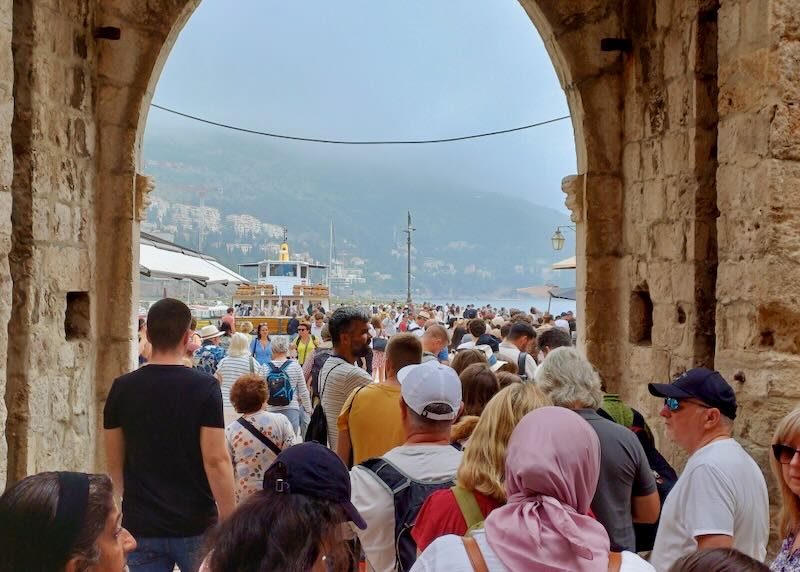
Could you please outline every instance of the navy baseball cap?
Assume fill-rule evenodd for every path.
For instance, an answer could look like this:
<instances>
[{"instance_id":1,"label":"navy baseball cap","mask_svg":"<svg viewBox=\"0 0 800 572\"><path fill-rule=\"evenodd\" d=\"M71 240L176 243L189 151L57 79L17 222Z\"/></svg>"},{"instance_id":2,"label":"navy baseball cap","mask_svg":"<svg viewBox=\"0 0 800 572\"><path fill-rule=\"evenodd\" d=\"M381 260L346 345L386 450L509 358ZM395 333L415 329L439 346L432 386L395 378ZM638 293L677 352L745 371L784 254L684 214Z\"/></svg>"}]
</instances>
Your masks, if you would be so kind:
<instances>
[{"instance_id":1,"label":"navy baseball cap","mask_svg":"<svg viewBox=\"0 0 800 572\"><path fill-rule=\"evenodd\" d=\"M348 469L337 455L328 448L316 442L305 442L288 448L281 452L270 467L277 467L278 471L268 470L264 478L263 489L272 489L280 493L301 494L337 503L342 507L349 520L362 530L368 528L366 523L351 501L351 487Z\"/></svg>"},{"instance_id":2,"label":"navy baseball cap","mask_svg":"<svg viewBox=\"0 0 800 572\"><path fill-rule=\"evenodd\" d=\"M649 392L654 396L680 399L695 398L712 407L719 409L722 414L731 419L736 418L737 404L735 394L733 389L718 372L705 368L694 368L687 371L674 380L672 384L664 384L652 383L648 384Z\"/></svg>"}]
</instances>

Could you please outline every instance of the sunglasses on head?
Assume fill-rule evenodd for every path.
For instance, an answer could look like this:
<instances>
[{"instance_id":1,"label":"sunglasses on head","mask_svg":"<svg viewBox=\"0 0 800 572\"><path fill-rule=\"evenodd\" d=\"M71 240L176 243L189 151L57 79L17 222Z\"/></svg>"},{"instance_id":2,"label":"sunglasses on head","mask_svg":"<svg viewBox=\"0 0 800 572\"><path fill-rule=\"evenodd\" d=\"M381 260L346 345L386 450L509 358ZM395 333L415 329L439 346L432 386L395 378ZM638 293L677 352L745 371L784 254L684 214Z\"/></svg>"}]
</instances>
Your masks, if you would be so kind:
<instances>
[{"instance_id":1,"label":"sunglasses on head","mask_svg":"<svg viewBox=\"0 0 800 572\"><path fill-rule=\"evenodd\" d=\"M787 445L779 444L773 444L772 447L773 454L777 461L781 464L790 464L794 458L794 457L800 450L795 449Z\"/></svg>"},{"instance_id":2,"label":"sunglasses on head","mask_svg":"<svg viewBox=\"0 0 800 572\"><path fill-rule=\"evenodd\" d=\"M672 412L678 411L681 407L681 403L685 402L689 403L693 403L703 408L709 409L713 407L697 401L692 401L688 399L665 398L664 403L667 408Z\"/></svg>"}]
</instances>

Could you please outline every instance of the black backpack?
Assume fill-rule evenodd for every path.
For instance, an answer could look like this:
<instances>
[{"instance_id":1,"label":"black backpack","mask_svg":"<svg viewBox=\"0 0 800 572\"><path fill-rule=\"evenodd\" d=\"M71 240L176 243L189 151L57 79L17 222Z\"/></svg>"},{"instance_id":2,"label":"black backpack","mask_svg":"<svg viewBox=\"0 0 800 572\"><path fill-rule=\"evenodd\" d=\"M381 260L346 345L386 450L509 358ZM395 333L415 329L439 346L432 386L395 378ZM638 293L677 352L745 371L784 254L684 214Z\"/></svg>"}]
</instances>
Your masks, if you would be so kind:
<instances>
[{"instance_id":1,"label":"black backpack","mask_svg":"<svg viewBox=\"0 0 800 572\"><path fill-rule=\"evenodd\" d=\"M319 396L319 375L324 364L334 351L328 348L316 348L313 354L313 361L311 370L312 388L312 398Z\"/></svg>"},{"instance_id":2,"label":"black backpack","mask_svg":"<svg viewBox=\"0 0 800 572\"><path fill-rule=\"evenodd\" d=\"M425 481L413 479L390 462L382 458L372 458L363 462L359 465L369 471L379 480L383 482L393 494L395 514L395 533L396 567L399 572L406 572L411 569L417 557L417 546L411 534L414 525L418 514L425 500L435 491L452 487L454 483L453 479L438 481Z\"/></svg>"},{"instance_id":3,"label":"black backpack","mask_svg":"<svg viewBox=\"0 0 800 572\"><path fill-rule=\"evenodd\" d=\"M525 352L519 352L517 360L518 373L516 374L524 381L528 381L528 377L526 371L526 361L528 354Z\"/></svg>"},{"instance_id":4,"label":"black backpack","mask_svg":"<svg viewBox=\"0 0 800 572\"><path fill-rule=\"evenodd\" d=\"M341 363L332 367L329 371L321 388L319 399L314 408L304 438L305 441L315 441L326 446L328 445L328 434L327 419L322 404L322 394L327 384L327 380L333 370L343 364Z\"/></svg>"},{"instance_id":5,"label":"black backpack","mask_svg":"<svg viewBox=\"0 0 800 572\"><path fill-rule=\"evenodd\" d=\"M267 404L273 406L287 406L292 402L294 395L294 390L291 384L291 379L286 370L291 361L286 360L278 367L271 360L268 364L269 368L266 378L266 384L268 392L268 397Z\"/></svg>"}]
</instances>

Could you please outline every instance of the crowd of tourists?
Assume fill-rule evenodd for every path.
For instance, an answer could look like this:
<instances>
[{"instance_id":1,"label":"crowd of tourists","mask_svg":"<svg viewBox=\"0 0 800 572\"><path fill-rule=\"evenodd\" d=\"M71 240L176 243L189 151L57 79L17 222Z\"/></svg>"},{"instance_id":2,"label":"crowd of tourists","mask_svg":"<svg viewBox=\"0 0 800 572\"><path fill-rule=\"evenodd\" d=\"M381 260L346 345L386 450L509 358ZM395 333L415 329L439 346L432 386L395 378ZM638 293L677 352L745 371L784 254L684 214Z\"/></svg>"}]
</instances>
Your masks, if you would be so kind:
<instances>
[{"instance_id":1,"label":"crowd of tourists","mask_svg":"<svg viewBox=\"0 0 800 572\"><path fill-rule=\"evenodd\" d=\"M256 328L232 308L220 324L197 328L187 305L168 298L154 304L140 328L140 367L114 380L102 411L108 475L61 472L38 473L13 484L0 498L0 571L98 571L169 572L288 571L341 572L353 570L478 572L535 571L800 571L800 408L777 421L769 462L780 491L779 552L766 563L770 529L768 492L762 470L732 435L738 408L734 390L719 373L702 367L685 371L670 383L649 383L648 390L661 407L667 438L689 455L680 476L661 454L644 416L616 395L574 343L575 317L501 308L447 305L346 307L294 317L288 335L272 335L264 322Z\"/></svg>"}]
</instances>

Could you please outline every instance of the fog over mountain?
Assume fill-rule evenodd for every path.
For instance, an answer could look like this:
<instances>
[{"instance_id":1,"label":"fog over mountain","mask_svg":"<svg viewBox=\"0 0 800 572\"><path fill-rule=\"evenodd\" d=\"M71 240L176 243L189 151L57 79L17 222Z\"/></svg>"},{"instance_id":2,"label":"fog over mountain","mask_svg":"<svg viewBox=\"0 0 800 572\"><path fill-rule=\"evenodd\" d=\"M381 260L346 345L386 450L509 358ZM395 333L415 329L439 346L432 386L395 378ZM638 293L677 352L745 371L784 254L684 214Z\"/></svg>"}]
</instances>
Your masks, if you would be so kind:
<instances>
[{"instance_id":1,"label":"fog over mountain","mask_svg":"<svg viewBox=\"0 0 800 572\"><path fill-rule=\"evenodd\" d=\"M443 295L507 292L546 280L548 263L571 255L572 235L565 251L554 254L548 241L556 225L568 223L559 181L576 170L572 127L569 120L514 133L455 143L399 146L340 146L280 140L222 130L151 108L144 143L144 171L157 177L154 198L171 203L204 204L219 209L219 228L202 236L204 248L229 264L261 257L246 250L276 237L243 235L226 216L247 213L266 223L288 227L293 250L327 260L329 220L335 221L337 254L367 278L365 287L383 293L404 292L405 268L402 231L407 210L412 210L415 228L415 285L420 291ZM453 11L451 3L416 0L401 3L343 0L332 3L267 0L203 0L181 33L163 70L153 102L212 120L258 130L308 137L365 140L445 138L510 128L569 114L566 101L540 37L516 0L474 0ZM165 210L164 202L150 210L150 223L175 229L175 239L196 247L200 233L180 207ZM197 188L223 189L199 194Z\"/></svg>"},{"instance_id":2,"label":"fog over mountain","mask_svg":"<svg viewBox=\"0 0 800 572\"><path fill-rule=\"evenodd\" d=\"M421 293L439 295L504 293L554 277L546 272L548 264L566 255L551 251L549 239L556 225L569 223L564 213L476 185L461 184L431 173L419 173L402 165L368 164L356 166L330 158L309 158L305 153L293 152L271 142L243 140L241 135L221 134L210 129L195 129L190 133L149 131L145 153L145 172L156 178L156 197L170 203L203 205L220 210L221 228L203 228L203 249L235 269L236 263L260 259L264 253L242 253L225 245L246 242L257 248L266 240L277 242L276 236L237 236L233 225L225 223L225 215L249 214L265 223L287 227L293 252L307 252L313 257L327 262L330 220L335 225L337 255L351 266L354 257L368 282L356 290L385 294L404 292L406 265L404 236L407 209L412 212L414 227L414 264L415 288ZM170 231L177 242L196 248L200 230L194 224L175 224L174 220L157 218L164 205L158 202L150 208L148 221L162 231Z\"/></svg>"}]
</instances>

